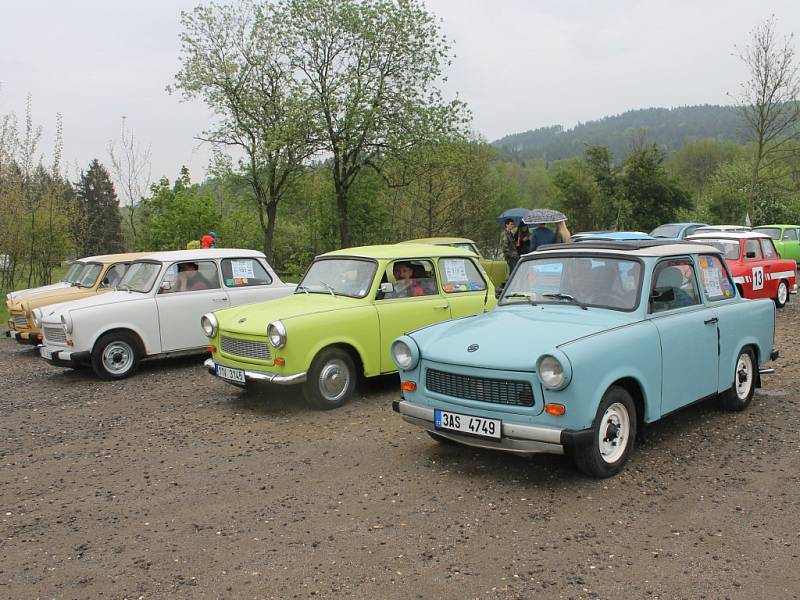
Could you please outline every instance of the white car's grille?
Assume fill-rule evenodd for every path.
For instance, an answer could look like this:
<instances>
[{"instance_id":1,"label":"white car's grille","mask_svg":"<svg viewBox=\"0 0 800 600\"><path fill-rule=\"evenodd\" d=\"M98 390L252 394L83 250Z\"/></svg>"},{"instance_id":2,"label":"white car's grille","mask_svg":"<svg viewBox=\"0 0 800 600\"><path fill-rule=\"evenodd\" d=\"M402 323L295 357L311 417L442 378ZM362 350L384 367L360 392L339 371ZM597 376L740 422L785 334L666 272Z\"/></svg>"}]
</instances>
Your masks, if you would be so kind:
<instances>
[{"instance_id":1,"label":"white car's grille","mask_svg":"<svg viewBox=\"0 0 800 600\"><path fill-rule=\"evenodd\" d=\"M16 327L27 327L28 323L27 316L25 315L12 315L13 320Z\"/></svg>"},{"instance_id":2,"label":"white car's grille","mask_svg":"<svg viewBox=\"0 0 800 600\"><path fill-rule=\"evenodd\" d=\"M43 327L44 338L45 342L61 345L66 345L66 335L65 331L61 328L53 327Z\"/></svg>"},{"instance_id":3,"label":"white car's grille","mask_svg":"<svg viewBox=\"0 0 800 600\"><path fill-rule=\"evenodd\" d=\"M263 361L267 361L271 360L271 353L270 346L265 342L261 342L242 340L221 336L221 349L224 353Z\"/></svg>"}]
</instances>

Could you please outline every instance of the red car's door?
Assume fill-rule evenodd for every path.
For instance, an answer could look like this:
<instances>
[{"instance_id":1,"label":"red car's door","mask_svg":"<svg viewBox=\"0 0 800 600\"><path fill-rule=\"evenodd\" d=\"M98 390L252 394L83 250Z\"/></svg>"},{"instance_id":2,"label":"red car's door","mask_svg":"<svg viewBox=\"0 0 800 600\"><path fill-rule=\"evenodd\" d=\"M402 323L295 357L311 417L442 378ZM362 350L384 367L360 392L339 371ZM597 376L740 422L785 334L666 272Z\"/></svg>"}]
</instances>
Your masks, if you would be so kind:
<instances>
[{"instance_id":1,"label":"red car's door","mask_svg":"<svg viewBox=\"0 0 800 600\"><path fill-rule=\"evenodd\" d=\"M744 239L744 263L746 268L745 281L745 296L752 298L770 298L775 295L777 284L768 278L767 264L763 256L761 244L759 239Z\"/></svg>"}]
</instances>

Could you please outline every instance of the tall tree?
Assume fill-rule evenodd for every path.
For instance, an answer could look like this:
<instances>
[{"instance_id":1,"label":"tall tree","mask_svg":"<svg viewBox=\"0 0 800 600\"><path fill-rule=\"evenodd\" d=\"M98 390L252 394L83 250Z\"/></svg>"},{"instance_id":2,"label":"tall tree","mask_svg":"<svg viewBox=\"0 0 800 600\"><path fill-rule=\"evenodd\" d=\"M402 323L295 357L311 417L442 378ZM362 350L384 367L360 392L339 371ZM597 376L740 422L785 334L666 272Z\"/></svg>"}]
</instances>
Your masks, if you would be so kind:
<instances>
[{"instance_id":1,"label":"tall tree","mask_svg":"<svg viewBox=\"0 0 800 600\"><path fill-rule=\"evenodd\" d=\"M747 200L747 214L751 217L759 191L762 166L790 140L797 139L800 134L800 79L793 46L793 34L778 40L775 16L759 24L752 32L749 44L738 52L738 56L745 64L749 72L749 78L743 83L737 101L737 107L754 145L754 154Z\"/></svg>"},{"instance_id":2,"label":"tall tree","mask_svg":"<svg viewBox=\"0 0 800 600\"><path fill-rule=\"evenodd\" d=\"M137 246L136 215L137 205L144 196L144 191L150 187L151 177L150 146L142 147L125 125L126 117L122 116L122 123L121 138L119 142L111 141L108 148L111 161L112 173L124 199L127 203L128 223L132 244Z\"/></svg>"},{"instance_id":3,"label":"tall tree","mask_svg":"<svg viewBox=\"0 0 800 600\"><path fill-rule=\"evenodd\" d=\"M340 242L343 247L350 245L349 193L358 175L367 166L381 173L385 159L401 156L411 148L459 134L466 122L467 113L461 101L445 102L437 85L450 59L450 47L435 18L427 12L421 0L280 0L281 29L285 31L295 65L310 89L314 107L324 136L324 147L332 174L339 217Z\"/></svg>"},{"instance_id":4,"label":"tall tree","mask_svg":"<svg viewBox=\"0 0 800 600\"><path fill-rule=\"evenodd\" d=\"M119 202L107 170L98 160L94 159L90 164L88 171L82 172L79 181L75 183L75 197L79 222L80 235L76 240L82 256L117 253L124 251L119 208Z\"/></svg>"},{"instance_id":5,"label":"tall tree","mask_svg":"<svg viewBox=\"0 0 800 600\"><path fill-rule=\"evenodd\" d=\"M188 99L201 98L216 114L218 121L212 129L203 132L199 138L223 149L234 148L245 155L238 163L238 170L247 180L253 192L263 233L264 253L271 259L278 203L284 198L293 179L302 172L304 162L317 151L312 125L313 121L303 89L293 77L289 59L273 3L244 1L234 5L216 5L198 6L193 11L182 13L181 55L182 69L176 74L174 89Z\"/></svg>"}]
</instances>

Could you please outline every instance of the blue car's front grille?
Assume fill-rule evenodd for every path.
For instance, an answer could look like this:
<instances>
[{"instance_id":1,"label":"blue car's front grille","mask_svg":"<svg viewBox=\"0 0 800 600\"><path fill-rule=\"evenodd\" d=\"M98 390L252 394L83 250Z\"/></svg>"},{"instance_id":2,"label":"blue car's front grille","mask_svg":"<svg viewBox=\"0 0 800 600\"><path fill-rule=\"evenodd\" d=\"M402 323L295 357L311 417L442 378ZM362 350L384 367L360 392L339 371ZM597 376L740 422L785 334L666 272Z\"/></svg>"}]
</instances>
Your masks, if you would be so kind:
<instances>
[{"instance_id":1,"label":"blue car's front grille","mask_svg":"<svg viewBox=\"0 0 800 600\"><path fill-rule=\"evenodd\" d=\"M465 399L499 404L521 406L533 406L534 398L530 382L479 377L446 372L428 368L426 372L426 386L429 391L453 397Z\"/></svg>"}]
</instances>

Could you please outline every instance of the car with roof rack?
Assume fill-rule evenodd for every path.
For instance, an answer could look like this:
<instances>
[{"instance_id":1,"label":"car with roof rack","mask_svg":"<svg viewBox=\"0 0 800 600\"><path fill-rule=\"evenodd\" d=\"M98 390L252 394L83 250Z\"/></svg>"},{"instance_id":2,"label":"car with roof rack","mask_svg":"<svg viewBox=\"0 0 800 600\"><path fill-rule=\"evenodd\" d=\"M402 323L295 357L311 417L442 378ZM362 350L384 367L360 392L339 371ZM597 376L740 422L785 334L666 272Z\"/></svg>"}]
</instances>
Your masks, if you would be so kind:
<instances>
[{"instance_id":1,"label":"car with roof rack","mask_svg":"<svg viewBox=\"0 0 800 600\"><path fill-rule=\"evenodd\" d=\"M38 345L42 338L38 316L43 308L49 305L80 299L111 291L121 279L132 261L145 255L147 253L122 253L89 257L72 263L65 278L66 286L57 285L43 289L38 292L19 295L13 300L6 300L9 316L7 336L22 344Z\"/></svg>"},{"instance_id":2,"label":"car with roof rack","mask_svg":"<svg viewBox=\"0 0 800 600\"><path fill-rule=\"evenodd\" d=\"M142 359L207 352L207 341L198 325L203 314L218 307L236 306L291 294L295 286L283 283L266 260L263 252L241 249L201 249L150 253L132 263L114 291L81 300L52 305L39 310L43 339L40 355L52 365L73 368L89 363L101 379L119 379L133 375Z\"/></svg>"},{"instance_id":3,"label":"car with roof rack","mask_svg":"<svg viewBox=\"0 0 800 600\"><path fill-rule=\"evenodd\" d=\"M797 265L795 261L780 258L773 241L771 237L763 233L752 231L726 232L697 234L687 239L700 243L710 244L718 248L724 255L740 295L746 298L772 298L780 309L789 301L790 295L797 292Z\"/></svg>"},{"instance_id":4,"label":"car with roof rack","mask_svg":"<svg viewBox=\"0 0 800 600\"><path fill-rule=\"evenodd\" d=\"M326 410L340 407L353 396L359 376L370 377L397 372L390 353L392 341L401 334L441 321L474 315L491 309L496 303L493 284L481 268L474 252L462 248L424 244L392 244L344 249L322 254L314 259L292 296L249 306L217 311L203 316L202 324L214 352L205 364L211 374L239 387L261 382L283 385L302 385L306 401L313 409Z\"/></svg>"},{"instance_id":5,"label":"car with roof rack","mask_svg":"<svg viewBox=\"0 0 800 600\"><path fill-rule=\"evenodd\" d=\"M399 337L392 345L392 356L400 373L402 396L392 407L406 421L425 430L435 440L524 455L540 453L568 454L586 475L605 478L621 471L630 455L637 432L644 426L697 401L717 396L726 410L745 410L768 368L764 365L779 355L774 347L776 310L773 301L746 301L739 295L720 249L693 242L665 240L614 241L598 240L552 246L521 257L495 309L489 313L423 328Z\"/></svg>"}]
</instances>

